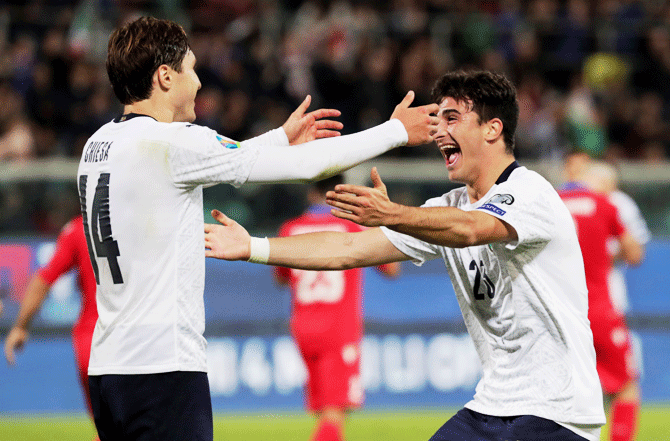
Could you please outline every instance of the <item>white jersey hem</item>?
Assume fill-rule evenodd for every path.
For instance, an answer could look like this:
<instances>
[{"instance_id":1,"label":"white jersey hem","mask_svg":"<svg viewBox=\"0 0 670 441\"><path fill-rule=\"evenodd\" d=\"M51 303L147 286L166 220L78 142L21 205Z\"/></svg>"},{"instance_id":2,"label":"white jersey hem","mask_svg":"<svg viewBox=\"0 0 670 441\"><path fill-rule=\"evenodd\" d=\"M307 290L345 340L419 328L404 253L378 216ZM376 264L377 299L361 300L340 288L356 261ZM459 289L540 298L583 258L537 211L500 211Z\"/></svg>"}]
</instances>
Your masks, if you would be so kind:
<instances>
[{"instance_id":1,"label":"white jersey hem","mask_svg":"<svg viewBox=\"0 0 670 441\"><path fill-rule=\"evenodd\" d=\"M88 373L89 376L111 375L127 375L154 374L179 371L194 372L203 372L207 373L207 369L198 366L171 364L169 365L136 367L122 366L113 366L105 367L89 368Z\"/></svg>"}]
</instances>

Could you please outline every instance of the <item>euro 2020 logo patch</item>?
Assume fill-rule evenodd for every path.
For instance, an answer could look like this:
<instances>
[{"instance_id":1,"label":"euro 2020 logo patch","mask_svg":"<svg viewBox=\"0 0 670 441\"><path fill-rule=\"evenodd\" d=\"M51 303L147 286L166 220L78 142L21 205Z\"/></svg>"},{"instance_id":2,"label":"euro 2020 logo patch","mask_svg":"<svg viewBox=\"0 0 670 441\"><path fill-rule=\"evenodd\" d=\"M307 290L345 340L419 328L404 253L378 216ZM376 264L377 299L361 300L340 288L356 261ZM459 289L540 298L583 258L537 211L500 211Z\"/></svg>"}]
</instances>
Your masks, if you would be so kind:
<instances>
[{"instance_id":1,"label":"euro 2020 logo patch","mask_svg":"<svg viewBox=\"0 0 670 441\"><path fill-rule=\"evenodd\" d=\"M240 143L236 141L229 139L217 134L216 137L219 142L224 147L228 149L236 149L240 147Z\"/></svg>"},{"instance_id":2,"label":"euro 2020 logo patch","mask_svg":"<svg viewBox=\"0 0 670 441\"><path fill-rule=\"evenodd\" d=\"M515 200L513 196L509 194L496 194L487 201L488 204L502 204L511 205L513 204Z\"/></svg>"},{"instance_id":3,"label":"euro 2020 logo patch","mask_svg":"<svg viewBox=\"0 0 670 441\"><path fill-rule=\"evenodd\" d=\"M480 208L490 211L497 214L501 216L507 212L499 208L496 204L512 205L514 202L514 197L509 194L497 194L492 197L484 204Z\"/></svg>"}]
</instances>

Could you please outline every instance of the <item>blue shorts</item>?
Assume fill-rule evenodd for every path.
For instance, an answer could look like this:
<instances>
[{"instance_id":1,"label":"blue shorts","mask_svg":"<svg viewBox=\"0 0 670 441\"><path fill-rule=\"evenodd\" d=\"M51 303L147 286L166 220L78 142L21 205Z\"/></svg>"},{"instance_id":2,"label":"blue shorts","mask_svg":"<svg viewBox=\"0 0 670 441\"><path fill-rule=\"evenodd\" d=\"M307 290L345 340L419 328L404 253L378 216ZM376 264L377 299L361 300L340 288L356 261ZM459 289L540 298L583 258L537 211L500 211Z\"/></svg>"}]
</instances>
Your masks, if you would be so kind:
<instances>
[{"instance_id":1,"label":"blue shorts","mask_svg":"<svg viewBox=\"0 0 670 441\"><path fill-rule=\"evenodd\" d=\"M156 374L89 376L89 385L94 421L101 441L213 441L213 424L211 400L208 378L206 372L186 372L179 371Z\"/></svg>"},{"instance_id":2,"label":"blue shorts","mask_svg":"<svg viewBox=\"0 0 670 441\"><path fill-rule=\"evenodd\" d=\"M572 431L550 420L530 415L525 415L506 417L499 417L486 415L464 408L450 419L431 437L429 441L533 441L585 441L585 439Z\"/></svg>"}]
</instances>

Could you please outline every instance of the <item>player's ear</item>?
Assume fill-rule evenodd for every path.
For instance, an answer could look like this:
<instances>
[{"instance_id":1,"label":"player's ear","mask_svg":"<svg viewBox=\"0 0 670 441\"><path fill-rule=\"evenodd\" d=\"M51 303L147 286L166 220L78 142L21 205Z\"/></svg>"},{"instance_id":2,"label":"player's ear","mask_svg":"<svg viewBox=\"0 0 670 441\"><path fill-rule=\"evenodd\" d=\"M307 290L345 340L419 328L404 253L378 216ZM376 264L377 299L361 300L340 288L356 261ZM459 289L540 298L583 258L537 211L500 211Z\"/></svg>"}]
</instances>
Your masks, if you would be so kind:
<instances>
[{"instance_id":1,"label":"player's ear","mask_svg":"<svg viewBox=\"0 0 670 441\"><path fill-rule=\"evenodd\" d=\"M485 127L484 134L486 140L492 142L498 138L502 136L503 126L502 121L498 118L494 118L485 123Z\"/></svg>"},{"instance_id":2,"label":"player's ear","mask_svg":"<svg viewBox=\"0 0 670 441\"><path fill-rule=\"evenodd\" d=\"M155 86L159 87L163 90L166 91L170 89L172 84L172 70L168 65L162 64L156 71L153 78Z\"/></svg>"}]
</instances>

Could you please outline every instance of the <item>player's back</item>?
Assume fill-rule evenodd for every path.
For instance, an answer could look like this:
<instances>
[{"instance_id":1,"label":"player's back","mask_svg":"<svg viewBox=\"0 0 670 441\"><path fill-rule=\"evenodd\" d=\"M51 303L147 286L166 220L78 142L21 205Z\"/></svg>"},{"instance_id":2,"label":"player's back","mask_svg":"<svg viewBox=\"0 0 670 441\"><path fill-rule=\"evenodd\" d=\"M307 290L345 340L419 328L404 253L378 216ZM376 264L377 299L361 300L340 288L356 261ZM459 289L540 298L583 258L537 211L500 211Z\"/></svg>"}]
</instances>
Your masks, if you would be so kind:
<instances>
[{"instance_id":1,"label":"player's back","mask_svg":"<svg viewBox=\"0 0 670 441\"><path fill-rule=\"evenodd\" d=\"M289 282L292 294L292 304L291 327L294 334L311 335L315 337L328 336L332 339L334 335L346 340L357 338L362 332L362 297L363 269L357 268L344 271L314 271L280 268L276 270ZM330 206L314 205L306 213L283 224L279 232L279 236L287 236L320 231L353 232L361 231L361 227L353 223L330 215Z\"/></svg>"},{"instance_id":2,"label":"player's back","mask_svg":"<svg viewBox=\"0 0 670 441\"><path fill-rule=\"evenodd\" d=\"M94 336L90 367L91 374L151 373L178 370L206 370L204 331L204 275L202 190L198 181L208 182L206 155L188 148L189 143L205 145L212 131L201 127L178 123L160 123L147 116L140 116L106 124L91 137L85 146L79 168L78 179L84 224L90 248L95 256L92 262L99 286L99 319ZM189 173L193 175L189 180L183 177ZM194 173L206 169L201 175Z\"/></svg>"}]
</instances>

